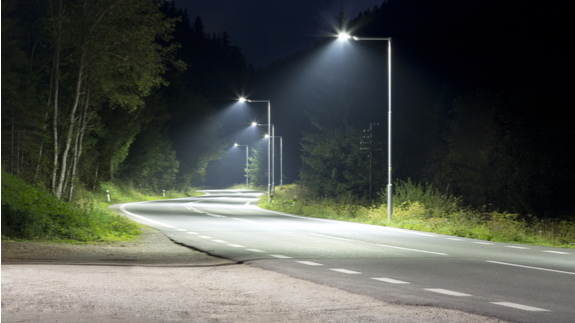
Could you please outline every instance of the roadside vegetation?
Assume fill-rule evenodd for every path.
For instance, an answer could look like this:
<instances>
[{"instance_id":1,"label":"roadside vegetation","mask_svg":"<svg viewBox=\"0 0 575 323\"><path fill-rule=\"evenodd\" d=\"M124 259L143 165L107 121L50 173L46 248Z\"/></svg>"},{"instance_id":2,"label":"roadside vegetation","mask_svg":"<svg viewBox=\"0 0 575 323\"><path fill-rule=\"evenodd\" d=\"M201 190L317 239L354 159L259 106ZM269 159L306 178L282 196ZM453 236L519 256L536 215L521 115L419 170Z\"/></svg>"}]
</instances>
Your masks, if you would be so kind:
<instances>
[{"instance_id":1,"label":"roadside vegetation","mask_svg":"<svg viewBox=\"0 0 575 323\"><path fill-rule=\"evenodd\" d=\"M350 195L337 198L315 197L305 188L294 184L276 188L274 199L270 205L267 201L267 195L263 195L258 204L260 207L306 216L394 227L498 242L517 243L546 246L575 248L575 222L566 220L540 219L534 217L493 211L485 212L464 207L459 198L440 191L429 184L416 184L409 180L406 182L400 181L394 185L393 213L390 221L387 214L387 195L382 191L372 203L364 199L359 199Z\"/></svg>"},{"instance_id":2,"label":"roadside vegetation","mask_svg":"<svg viewBox=\"0 0 575 323\"><path fill-rule=\"evenodd\" d=\"M166 191L164 197L162 192L153 192L135 189L129 185L125 185L120 182L102 182L97 190L93 192L80 188L76 192L71 202L61 201L48 192L28 184L2 170L1 210L2 240L30 240L75 243L129 241L138 237L141 232L139 224L119 215L107 207L113 204L127 202L165 199L199 195L192 189L185 191ZM108 202L106 190L110 192L110 202Z\"/></svg>"}]
</instances>

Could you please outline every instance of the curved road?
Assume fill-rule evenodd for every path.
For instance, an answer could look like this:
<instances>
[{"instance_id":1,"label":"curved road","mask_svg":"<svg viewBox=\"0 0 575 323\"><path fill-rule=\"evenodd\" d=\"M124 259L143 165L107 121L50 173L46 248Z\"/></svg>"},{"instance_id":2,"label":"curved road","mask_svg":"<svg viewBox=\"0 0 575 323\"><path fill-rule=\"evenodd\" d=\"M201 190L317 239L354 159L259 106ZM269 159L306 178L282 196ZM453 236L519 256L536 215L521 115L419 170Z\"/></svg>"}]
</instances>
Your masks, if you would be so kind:
<instances>
[{"instance_id":1,"label":"curved road","mask_svg":"<svg viewBox=\"0 0 575 323\"><path fill-rule=\"evenodd\" d=\"M189 198L123 204L119 207L122 213L134 220L162 231L173 240L193 248L221 257L376 298L383 301L417 305L428 305L454 309L516 322L575 322L575 250L499 243L384 227L322 219L310 218L261 209L254 206L261 192L245 190L206 190L204 196Z\"/></svg>"}]
</instances>

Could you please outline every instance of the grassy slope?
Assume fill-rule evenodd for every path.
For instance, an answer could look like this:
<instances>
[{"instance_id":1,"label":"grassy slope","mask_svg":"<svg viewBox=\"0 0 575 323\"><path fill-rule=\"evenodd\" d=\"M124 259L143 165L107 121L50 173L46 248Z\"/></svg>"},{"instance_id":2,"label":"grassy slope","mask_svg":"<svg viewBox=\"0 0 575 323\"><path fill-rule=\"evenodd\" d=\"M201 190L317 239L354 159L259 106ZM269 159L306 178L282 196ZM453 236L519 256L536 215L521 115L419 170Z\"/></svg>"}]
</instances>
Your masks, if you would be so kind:
<instances>
[{"instance_id":1,"label":"grassy slope","mask_svg":"<svg viewBox=\"0 0 575 323\"><path fill-rule=\"evenodd\" d=\"M277 188L272 204L267 204L267 195L262 196L258 205L264 208L307 216L333 219L409 229L463 237L494 241L560 247L575 248L575 222L565 221L543 220L532 218L523 219L515 214L493 212L485 213L466 209L458 206L458 200L449 196L442 196L438 193L429 193L426 187L409 184L410 196L394 198L398 205L394 205L393 214L389 222L387 218L387 204L376 204L369 206L361 205L361 201L348 200L318 199L308 199L296 185L286 185L282 188ZM294 206L293 198L298 195L297 200Z\"/></svg>"}]
</instances>

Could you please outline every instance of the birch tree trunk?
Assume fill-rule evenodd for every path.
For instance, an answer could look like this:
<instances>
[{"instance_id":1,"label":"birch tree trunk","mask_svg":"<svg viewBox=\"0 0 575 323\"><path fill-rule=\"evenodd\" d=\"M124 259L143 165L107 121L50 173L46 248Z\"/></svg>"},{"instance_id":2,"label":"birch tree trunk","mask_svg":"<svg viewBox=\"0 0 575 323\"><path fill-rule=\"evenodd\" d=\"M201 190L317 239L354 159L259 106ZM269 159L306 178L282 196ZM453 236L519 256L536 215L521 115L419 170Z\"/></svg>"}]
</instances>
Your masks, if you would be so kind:
<instances>
[{"instance_id":1,"label":"birch tree trunk","mask_svg":"<svg viewBox=\"0 0 575 323\"><path fill-rule=\"evenodd\" d=\"M53 141L53 165L51 187L52 191L55 192L56 184L56 177L58 168L59 156L58 120L59 114L58 108L60 73L60 57L62 38L63 3L63 0L59 0L58 4L57 25L53 65L52 73L54 90L53 113L52 127ZM52 12L52 18L54 18L54 14Z\"/></svg>"}]
</instances>

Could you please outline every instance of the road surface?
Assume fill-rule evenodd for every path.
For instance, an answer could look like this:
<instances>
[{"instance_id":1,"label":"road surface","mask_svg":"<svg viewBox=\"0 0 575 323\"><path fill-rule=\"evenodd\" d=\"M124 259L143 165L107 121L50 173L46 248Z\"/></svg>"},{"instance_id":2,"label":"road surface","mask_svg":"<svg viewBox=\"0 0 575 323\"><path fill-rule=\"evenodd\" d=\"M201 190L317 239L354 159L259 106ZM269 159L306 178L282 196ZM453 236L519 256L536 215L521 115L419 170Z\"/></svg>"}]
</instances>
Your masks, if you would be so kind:
<instances>
[{"instance_id":1,"label":"road surface","mask_svg":"<svg viewBox=\"0 0 575 323\"><path fill-rule=\"evenodd\" d=\"M568 249L499 243L392 228L305 217L261 209L254 206L261 192L245 190L208 190L204 196L189 198L122 204L119 209L122 213L136 221L161 230L174 241L216 256L244 263L389 302L416 305L431 305L518 322L575 322L575 251Z\"/></svg>"}]
</instances>

